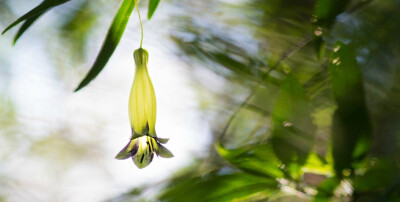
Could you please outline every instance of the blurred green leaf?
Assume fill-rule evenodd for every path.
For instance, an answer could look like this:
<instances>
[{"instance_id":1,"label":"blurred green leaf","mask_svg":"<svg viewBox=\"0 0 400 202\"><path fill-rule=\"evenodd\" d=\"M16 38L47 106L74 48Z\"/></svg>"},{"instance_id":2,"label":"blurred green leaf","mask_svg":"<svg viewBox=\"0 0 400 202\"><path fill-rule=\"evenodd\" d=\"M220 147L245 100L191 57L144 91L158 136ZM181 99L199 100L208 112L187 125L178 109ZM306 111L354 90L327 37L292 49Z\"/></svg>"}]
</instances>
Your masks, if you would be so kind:
<instances>
[{"instance_id":1,"label":"blurred green leaf","mask_svg":"<svg viewBox=\"0 0 400 202\"><path fill-rule=\"evenodd\" d=\"M241 56L239 54L235 54L231 53L230 54L226 54L226 52L213 52L205 50L201 50L205 56L209 58L212 61L219 64L237 74L243 76L245 76L251 79L255 80L259 79L257 74L254 71L254 70L250 64L253 63L252 58L245 58L243 59L244 61L236 59L239 57L244 57L243 55ZM262 72L261 75L263 75Z\"/></svg>"},{"instance_id":2,"label":"blurred green leaf","mask_svg":"<svg viewBox=\"0 0 400 202\"><path fill-rule=\"evenodd\" d=\"M375 159L369 162L373 165L364 173L359 174L354 177L354 201L399 201L400 197L400 165L395 161L387 159Z\"/></svg>"},{"instance_id":3,"label":"blurred green leaf","mask_svg":"<svg viewBox=\"0 0 400 202\"><path fill-rule=\"evenodd\" d=\"M245 172L259 176L265 177L280 178L285 177L282 171L279 167L280 163L274 154L272 148L270 144L250 145L243 147L235 149L229 150L224 148L222 144L218 143L215 146L218 153L231 164Z\"/></svg>"},{"instance_id":4,"label":"blurred green leaf","mask_svg":"<svg viewBox=\"0 0 400 202\"><path fill-rule=\"evenodd\" d=\"M105 201L106 202L123 202L140 201L148 201L142 196L144 195L143 193L145 190L146 186L141 186L143 187L136 187L125 193L123 193L118 196L117 196Z\"/></svg>"},{"instance_id":5,"label":"blurred green leaf","mask_svg":"<svg viewBox=\"0 0 400 202\"><path fill-rule=\"evenodd\" d=\"M366 173L362 175L357 175L354 179L354 187L356 192L364 192L368 193L375 192L380 192L384 191L390 187L390 186L396 182L400 176L400 166L395 164L395 163L380 159L376 161L372 167L366 171Z\"/></svg>"},{"instance_id":6,"label":"blurred green leaf","mask_svg":"<svg viewBox=\"0 0 400 202\"><path fill-rule=\"evenodd\" d=\"M59 37L61 39L62 45L64 49L70 49L69 53L72 55L71 60L75 64L80 64L84 62L87 50L86 49L87 42L93 29L95 24L99 17L94 10L92 4L95 2L88 0L84 0L74 11L70 13L67 19L63 21L60 28L61 30ZM61 57L65 57L64 55Z\"/></svg>"},{"instance_id":7,"label":"blurred green leaf","mask_svg":"<svg viewBox=\"0 0 400 202\"><path fill-rule=\"evenodd\" d=\"M158 4L159 4L160 0L149 0L148 13L148 19L149 21L152 17L154 13L157 8Z\"/></svg>"},{"instance_id":8,"label":"blurred green leaf","mask_svg":"<svg viewBox=\"0 0 400 202\"><path fill-rule=\"evenodd\" d=\"M206 62L206 66L210 68L217 73L231 79L237 76L242 79L266 83L278 84L280 81L264 71L261 71L261 67L270 69L269 65L264 61L254 56L250 56L248 51L245 48L232 43L223 38L215 37L211 38L199 37L205 35L206 31L198 27L187 30L188 34L197 36L192 40L188 41L176 36L172 36L172 38L180 47L184 51L186 55L196 57L202 61ZM208 65L211 63L216 65Z\"/></svg>"},{"instance_id":9,"label":"blurred green leaf","mask_svg":"<svg viewBox=\"0 0 400 202\"><path fill-rule=\"evenodd\" d=\"M98 55L93 65L88 73L75 90L75 92L83 88L97 76L102 70L106 64L113 53L119 42L121 38L126 26L133 9L135 5L135 1L131 0L124 0L121 5L108 31L106 38Z\"/></svg>"},{"instance_id":10,"label":"blurred green leaf","mask_svg":"<svg viewBox=\"0 0 400 202\"><path fill-rule=\"evenodd\" d=\"M320 26L328 27L328 28L332 26L336 19L336 16L343 12L346 8L347 6L350 2L350 0L318 0L315 13L316 19L316 24Z\"/></svg>"},{"instance_id":11,"label":"blurred green leaf","mask_svg":"<svg viewBox=\"0 0 400 202\"><path fill-rule=\"evenodd\" d=\"M342 176L342 171L347 168L352 168L351 164L353 159L352 156L357 139L356 134L347 134L343 121L339 114L337 110L336 110L333 117L332 130L332 154L334 161L334 167L336 172L338 176Z\"/></svg>"},{"instance_id":12,"label":"blurred green leaf","mask_svg":"<svg viewBox=\"0 0 400 202\"><path fill-rule=\"evenodd\" d=\"M272 116L273 124L272 139L271 139L274 151L280 160L286 165L293 168L297 168L306 162L307 157L313 146L315 126L312 122L311 113L311 109L301 85L293 75L287 75L282 84L280 94L274 108ZM293 163L297 164L297 166L289 166Z\"/></svg>"},{"instance_id":13,"label":"blurred green leaf","mask_svg":"<svg viewBox=\"0 0 400 202\"><path fill-rule=\"evenodd\" d=\"M44 0L43 2L36 7L31 10L30 11L19 18L7 27L2 33L3 34L18 24L24 21L25 21L21 28L19 30L14 39L13 44L17 43L16 42L25 31L43 14L52 8L70 1L71 0Z\"/></svg>"},{"instance_id":14,"label":"blurred green leaf","mask_svg":"<svg viewBox=\"0 0 400 202\"><path fill-rule=\"evenodd\" d=\"M210 202L241 200L251 197L255 194L259 194L263 196L263 198L267 198L270 193L276 188L278 184L274 179L257 177L243 173L233 173L235 174L219 175L211 174L204 177L198 177L189 179L179 182L172 187L166 190L159 198L160 200L173 202L187 201L195 202L199 201Z\"/></svg>"},{"instance_id":15,"label":"blurred green leaf","mask_svg":"<svg viewBox=\"0 0 400 202\"><path fill-rule=\"evenodd\" d=\"M364 91L361 73L356 60L355 56L350 48L341 42L337 42L331 55L330 59L330 63L328 67L333 95L338 105L338 108L335 112L333 120L332 129L333 158L335 162L335 169L338 175L341 176L342 169L351 168L352 161L361 160L369 150L372 132L367 109L364 99Z\"/></svg>"},{"instance_id":16,"label":"blurred green leaf","mask_svg":"<svg viewBox=\"0 0 400 202\"><path fill-rule=\"evenodd\" d=\"M331 175L333 172L333 165L332 165L324 159L314 152L311 152L308 157L306 163L303 167L306 171L318 174L329 175Z\"/></svg>"},{"instance_id":17,"label":"blurred green leaf","mask_svg":"<svg viewBox=\"0 0 400 202\"><path fill-rule=\"evenodd\" d=\"M336 18L340 13L344 12L351 0L318 0L316 6L315 12L314 14L316 27L314 32L315 38L315 48L317 55L318 60L321 60L323 58L325 50L325 42L322 37L325 31L326 32L328 31L324 28L329 28L333 25L336 20Z\"/></svg>"},{"instance_id":18,"label":"blurred green leaf","mask_svg":"<svg viewBox=\"0 0 400 202\"><path fill-rule=\"evenodd\" d=\"M332 91L335 99L338 104L340 108L346 108L346 110L354 110L354 105L359 103L364 102L364 93L361 73L357 63L356 58L353 52L348 45L347 45L339 41L335 43L333 51L330 57L330 62L328 67L330 75L332 86Z\"/></svg>"},{"instance_id":19,"label":"blurred green leaf","mask_svg":"<svg viewBox=\"0 0 400 202\"><path fill-rule=\"evenodd\" d=\"M332 177L327 179L323 182L321 184L317 189L318 192L314 198L314 202L328 202L331 197L334 196L334 191L339 184L340 184L340 180L334 176Z\"/></svg>"},{"instance_id":20,"label":"blurred green leaf","mask_svg":"<svg viewBox=\"0 0 400 202\"><path fill-rule=\"evenodd\" d=\"M322 33L317 33L320 35L316 35L316 33L320 31L319 30L315 30L315 32L314 45L317 57L317 58L319 61L324 58L325 51L325 47L326 43L323 39L322 37Z\"/></svg>"}]
</instances>

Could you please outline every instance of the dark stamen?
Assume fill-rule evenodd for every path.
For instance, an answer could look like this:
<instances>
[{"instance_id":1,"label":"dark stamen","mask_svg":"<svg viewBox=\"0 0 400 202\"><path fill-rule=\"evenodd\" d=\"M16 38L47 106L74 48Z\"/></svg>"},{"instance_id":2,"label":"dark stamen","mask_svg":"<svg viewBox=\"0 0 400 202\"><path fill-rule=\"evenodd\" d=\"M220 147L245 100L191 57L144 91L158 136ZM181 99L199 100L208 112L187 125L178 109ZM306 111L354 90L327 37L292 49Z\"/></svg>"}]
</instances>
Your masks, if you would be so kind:
<instances>
[{"instance_id":1,"label":"dark stamen","mask_svg":"<svg viewBox=\"0 0 400 202\"><path fill-rule=\"evenodd\" d=\"M154 156L153 152L150 157L150 162L152 162Z\"/></svg>"},{"instance_id":2,"label":"dark stamen","mask_svg":"<svg viewBox=\"0 0 400 202\"><path fill-rule=\"evenodd\" d=\"M146 142L148 146L148 152L151 153L150 150L150 146L149 141Z\"/></svg>"},{"instance_id":3,"label":"dark stamen","mask_svg":"<svg viewBox=\"0 0 400 202\"><path fill-rule=\"evenodd\" d=\"M140 163L142 163L144 159L144 155L143 153L140 161Z\"/></svg>"},{"instance_id":4,"label":"dark stamen","mask_svg":"<svg viewBox=\"0 0 400 202\"><path fill-rule=\"evenodd\" d=\"M152 141L150 138L150 144L149 145L152 153L154 151Z\"/></svg>"},{"instance_id":5,"label":"dark stamen","mask_svg":"<svg viewBox=\"0 0 400 202\"><path fill-rule=\"evenodd\" d=\"M149 125L147 121L146 123L146 127L145 132L146 130L146 135L148 135L149 131Z\"/></svg>"}]
</instances>

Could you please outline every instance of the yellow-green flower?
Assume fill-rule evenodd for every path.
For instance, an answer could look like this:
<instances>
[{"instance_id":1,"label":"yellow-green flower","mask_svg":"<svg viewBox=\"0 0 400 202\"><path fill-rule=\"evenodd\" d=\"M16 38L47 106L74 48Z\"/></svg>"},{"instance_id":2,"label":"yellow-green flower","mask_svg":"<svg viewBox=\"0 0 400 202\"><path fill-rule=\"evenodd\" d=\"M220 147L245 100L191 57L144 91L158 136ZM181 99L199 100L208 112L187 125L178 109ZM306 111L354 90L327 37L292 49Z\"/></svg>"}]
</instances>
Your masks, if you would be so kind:
<instances>
[{"instance_id":1,"label":"yellow-green flower","mask_svg":"<svg viewBox=\"0 0 400 202\"><path fill-rule=\"evenodd\" d=\"M170 151L161 145L160 143L166 143L169 139L158 138L155 131L156 113L156 101L154 89L150 78L148 74L147 66L148 60L148 52L144 49L140 48L134 51L134 57L136 68L135 76L130 94L129 103L129 115L132 131L131 141L117 154L116 159L125 159L132 157L133 161L139 168L143 168L150 164L155 153L159 156L166 158L170 158L174 156Z\"/></svg>"}]
</instances>

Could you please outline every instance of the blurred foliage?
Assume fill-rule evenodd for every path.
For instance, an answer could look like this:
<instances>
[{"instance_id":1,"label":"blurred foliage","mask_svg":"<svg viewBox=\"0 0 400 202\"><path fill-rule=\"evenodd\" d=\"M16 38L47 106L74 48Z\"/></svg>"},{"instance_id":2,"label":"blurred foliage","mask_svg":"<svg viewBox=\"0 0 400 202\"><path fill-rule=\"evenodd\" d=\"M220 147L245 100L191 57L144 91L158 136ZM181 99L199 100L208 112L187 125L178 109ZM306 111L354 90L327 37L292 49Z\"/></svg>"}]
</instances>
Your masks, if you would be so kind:
<instances>
[{"instance_id":1,"label":"blurred foliage","mask_svg":"<svg viewBox=\"0 0 400 202\"><path fill-rule=\"evenodd\" d=\"M280 201L326 201L330 200L347 201L397 201L400 187L399 163L399 93L399 29L400 1L386 1L338 1L324 0L299 2L286 0L264 1L253 0L227 3L215 1L198 2L184 1L185 14L174 16L178 27L170 35L180 49L180 57L189 63L195 60L225 80L225 89L220 92L211 91L208 95L218 98L220 113L210 113L217 108L209 106L210 111L204 111L210 116L215 138L215 151L211 149L208 157L203 160L201 168L193 168L197 176L181 178L166 184L166 191L159 196L161 200L172 201L176 198L185 199L183 193L204 193L203 197L193 198L189 201L257 201L261 200ZM240 176L247 173L259 179L271 179L278 184L272 188L267 185L262 189L247 194L247 198L229 187L230 176ZM215 190L224 189L225 199L219 199L209 188ZM205 88L209 88L197 74L192 76ZM247 185L242 185L241 190L248 190ZM237 184L236 177L230 183ZM212 186L206 182L213 181Z\"/></svg>"},{"instance_id":2,"label":"blurred foliage","mask_svg":"<svg viewBox=\"0 0 400 202\"><path fill-rule=\"evenodd\" d=\"M85 53L85 43L87 40L94 24L96 22L97 16L93 10L92 2L88 0L84 0L86 1L81 2L77 9L73 12L71 12L71 17L67 18L61 25L60 31L60 37L63 43L63 47L70 47L72 54L74 54L73 57L78 59L78 61L83 61ZM73 43L70 42L73 41Z\"/></svg>"},{"instance_id":3,"label":"blurred foliage","mask_svg":"<svg viewBox=\"0 0 400 202\"><path fill-rule=\"evenodd\" d=\"M158 195L153 197L163 201L366 201L400 201L400 37L400 0L313 0L297 1L293 0L203 1L180 0L170 3L182 10L170 19L175 28L170 35L178 48L178 56L193 67L192 79L201 87L198 91L205 92L203 110L211 125L214 143L210 146L208 154L159 184L136 188L109 201L136 201L147 200L146 190L158 187ZM86 86L101 71L117 46L133 8L132 1L124 0L110 28L105 42L92 71L80 87ZM96 18L90 9L92 2L84 1L80 6L61 27L67 40L84 42ZM197 68L205 68L223 82L223 88L218 90L196 71ZM148 18L149 20L160 1L150 0ZM42 9L28 20L22 16L26 26L46 11ZM79 46L82 53L85 46ZM48 142L55 141L49 136ZM26 31L23 25L19 30Z\"/></svg>"}]
</instances>

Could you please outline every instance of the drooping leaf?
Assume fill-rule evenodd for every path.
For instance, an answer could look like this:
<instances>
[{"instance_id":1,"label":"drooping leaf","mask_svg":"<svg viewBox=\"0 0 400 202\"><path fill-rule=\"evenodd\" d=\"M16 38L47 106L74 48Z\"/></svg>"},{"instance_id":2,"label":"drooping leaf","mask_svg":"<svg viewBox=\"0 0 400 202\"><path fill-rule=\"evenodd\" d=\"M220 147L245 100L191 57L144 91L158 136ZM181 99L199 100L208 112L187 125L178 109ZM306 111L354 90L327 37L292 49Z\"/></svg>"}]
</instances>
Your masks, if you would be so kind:
<instances>
[{"instance_id":1,"label":"drooping leaf","mask_svg":"<svg viewBox=\"0 0 400 202\"><path fill-rule=\"evenodd\" d=\"M328 67L329 71L329 75L331 82L331 87L334 98L337 103L338 107L334 115L333 121L332 138L333 150L332 152L336 171L339 177L343 169L352 168L351 164L354 162L363 158L369 150L372 131L364 96L364 91L361 73L354 55L351 49L346 45L341 42L337 42L331 55L330 59L330 63Z\"/></svg>"},{"instance_id":2,"label":"drooping leaf","mask_svg":"<svg viewBox=\"0 0 400 202\"><path fill-rule=\"evenodd\" d=\"M337 110L336 110L333 116L332 131L332 138L331 136L332 144L332 154L334 161L334 167L336 172L340 177L343 170L347 168L351 168L352 158L352 154L356 143L357 137L355 134L347 134L345 130L346 130L342 119L339 114Z\"/></svg>"},{"instance_id":3,"label":"drooping leaf","mask_svg":"<svg viewBox=\"0 0 400 202\"><path fill-rule=\"evenodd\" d=\"M135 5L135 1L131 0L123 0L123 1L108 31L107 35L100 51L93 65L88 73L75 90L75 92L83 88L97 76L102 70L106 64L116 48L121 38L126 26L133 9Z\"/></svg>"},{"instance_id":4,"label":"drooping leaf","mask_svg":"<svg viewBox=\"0 0 400 202\"><path fill-rule=\"evenodd\" d=\"M274 110L272 115L273 125L272 137L271 139L274 151L279 159L286 165L290 167L290 169L301 168L298 166L305 163L308 155L313 146L315 126L312 122L311 114L311 110L305 94L302 87L295 77L291 73L285 78L281 87L281 91L277 101L274 107ZM293 163L297 165L290 166Z\"/></svg>"},{"instance_id":5,"label":"drooping leaf","mask_svg":"<svg viewBox=\"0 0 400 202\"><path fill-rule=\"evenodd\" d=\"M277 158L274 154L271 145L269 144L251 145L236 149L229 150L224 148L220 143L216 143L215 147L218 153L226 160L231 164L247 173L259 176L273 178L282 178L284 175L282 171L279 167L280 163Z\"/></svg>"},{"instance_id":6,"label":"drooping leaf","mask_svg":"<svg viewBox=\"0 0 400 202\"><path fill-rule=\"evenodd\" d=\"M25 31L43 14L52 8L70 1L71 0L44 0L43 2L19 18L7 27L2 33L3 34L5 33L12 28L22 22L25 21L21 28L19 30L14 39L13 43L15 44L16 42Z\"/></svg>"},{"instance_id":7,"label":"drooping leaf","mask_svg":"<svg viewBox=\"0 0 400 202\"><path fill-rule=\"evenodd\" d=\"M316 22L317 25L329 28L336 21L336 17L341 13L344 12L347 6L350 2L350 0L318 0L315 12Z\"/></svg>"},{"instance_id":8,"label":"drooping leaf","mask_svg":"<svg viewBox=\"0 0 400 202\"><path fill-rule=\"evenodd\" d=\"M149 0L148 13L148 19L149 21L152 17L154 13L157 8L158 4L159 4L160 0Z\"/></svg>"},{"instance_id":9,"label":"drooping leaf","mask_svg":"<svg viewBox=\"0 0 400 202\"><path fill-rule=\"evenodd\" d=\"M159 198L160 200L172 202L177 201L192 201L196 202L200 201L209 202L229 201L238 200L243 200L257 193L261 194L266 197L277 187L277 183L274 179L266 178L261 178L242 173L233 173L235 174L221 175L210 174L209 176L185 179L167 189Z\"/></svg>"},{"instance_id":10,"label":"drooping leaf","mask_svg":"<svg viewBox=\"0 0 400 202\"><path fill-rule=\"evenodd\" d=\"M14 38L13 44L14 46L17 41L28 28L44 13L40 14L36 16L30 18L25 21L20 28Z\"/></svg>"}]
</instances>

